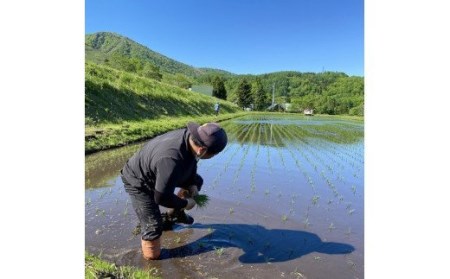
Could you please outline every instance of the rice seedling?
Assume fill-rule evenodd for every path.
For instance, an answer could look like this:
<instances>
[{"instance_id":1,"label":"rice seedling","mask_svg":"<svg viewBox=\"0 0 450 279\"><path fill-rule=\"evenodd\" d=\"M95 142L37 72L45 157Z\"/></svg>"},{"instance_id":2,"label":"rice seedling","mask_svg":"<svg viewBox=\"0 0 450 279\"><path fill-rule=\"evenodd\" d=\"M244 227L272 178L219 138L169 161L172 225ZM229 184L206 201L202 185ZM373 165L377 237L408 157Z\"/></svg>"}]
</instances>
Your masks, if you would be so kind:
<instances>
[{"instance_id":1,"label":"rice seedling","mask_svg":"<svg viewBox=\"0 0 450 279\"><path fill-rule=\"evenodd\" d=\"M338 191L335 189L333 191L334 197L338 197L339 195Z\"/></svg>"},{"instance_id":2,"label":"rice seedling","mask_svg":"<svg viewBox=\"0 0 450 279\"><path fill-rule=\"evenodd\" d=\"M98 255L99 258L101 258L103 254L104 248L102 248L101 247L100 252Z\"/></svg>"},{"instance_id":3,"label":"rice seedling","mask_svg":"<svg viewBox=\"0 0 450 279\"><path fill-rule=\"evenodd\" d=\"M232 215L234 213L234 209L232 206L229 210L229 214Z\"/></svg>"},{"instance_id":4,"label":"rice seedling","mask_svg":"<svg viewBox=\"0 0 450 279\"><path fill-rule=\"evenodd\" d=\"M297 268L291 273L298 278L305 278L303 274L299 271L298 272L298 268Z\"/></svg>"},{"instance_id":5,"label":"rice seedling","mask_svg":"<svg viewBox=\"0 0 450 279\"><path fill-rule=\"evenodd\" d=\"M105 210L97 208L96 209L96 213L95 215L96 217L101 216L105 216Z\"/></svg>"},{"instance_id":6,"label":"rice seedling","mask_svg":"<svg viewBox=\"0 0 450 279\"><path fill-rule=\"evenodd\" d=\"M334 229L336 229L336 228L333 223L331 223L328 228L330 232Z\"/></svg>"},{"instance_id":7,"label":"rice seedling","mask_svg":"<svg viewBox=\"0 0 450 279\"><path fill-rule=\"evenodd\" d=\"M283 215L282 217L282 221L285 222L288 220L288 216L287 215Z\"/></svg>"},{"instance_id":8,"label":"rice seedling","mask_svg":"<svg viewBox=\"0 0 450 279\"><path fill-rule=\"evenodd\" d=\"M181 243L181 237L177 236L179 237L176 237L174 241L176 241L174 242L178 244Z\"/></svg>"},{"instance_id":9,"label":"rice seedling","mask_svg":"<svg viewBox=\"0 0 450 279\"><path fill-rule=\"evenodd\" d=\"M312 199L313 206L314 205L316 205L317 204L320 197L318 195L314 195Z\"/></svg>"},{"instance_id":10,"label":"rice seedling","mask_svg":"<svg viewBox=\"0 0 450 279\"><path fill-rule=\"evenodd\" d=\"M271 261L275 259L273 258L269 258L266 256L264 256L266 264L271 264Z\"/></svg>"},{"instance_id":11,"label":"rice seedling","mask_svg":"<svg viewBox=\"0 0 450 279\"><path fill-rule=\"evenodd\" d=\"M308 228L310 225L309 218L306 218L303 222L305 228Z\"/></svg>"},{"instance_id":12,"label":"rice seedling","mask_svg":"<svg viewBox=\"0 0 450 279\"><path fill-rule=\"evenodd\" d=\"M99 198L100 199L101 199L106 195L107 191L105 190L106 191L101 191Z\"/></svg>"},{"instance_id":13,"label":"rice seedling","mask_svg":"<svg viewBox=\"0 0 450 279\"><path fill-rule=\"evenodd\" d=\"M350 226L345 233L347 236L351 236L350 235L352 232L352 230Z\"/></svg>"},{"instance_id":14,"label":"rice seedling","mask_svg":"<svg viewBox=\"0 0 450 279\"><path fill-rule=\"evenodd\" d=\"M319 261L321 261L322 260L320 256L314 256L314 260Z\"/></svg>"},{"instance_id":15,"label":"rice seedling","mask_svg":"<svg viewBox=\"0 0 450 279\"><path fill-rule=\"evenodd\" d=\"M350 209L349 211L348 209L348 214L351 215L352 215L355 210L356 209Z\"/></svg>"},{"instance_id":16,"label":"rice seedling","mask_svg":"<svg viewBox=\"0 0 450 279\"><path fill-rule=\"evenodd\" d=\"M141 227L142 226L138 225L133 229L132 234L134 237L140 235L141 233Z\"/></svg>"},{"instance_id":17,"label":"rice seedling","mask_svg":"<svg viewBox=\"0 0 450 279\"><path fill-rule=\"evenodd\" d=\"M222 256L225 250L224 247L218 248L219 247L214 247L214 248L216 255L218 255L220 257Z\"/></svg>"},{"instance_id":18,"label":"rice seedling","mask_svg":"<svg viewBox=\"0 0 450 279\"><path fill-rule=\"evenodd\" d=\"M354 263L351 259L347 259L347 261L346 261L348 265L349 265L351 269L355 269L356 267L356 263Z\"/></svg>"},{"instance_id":19,"label":"rice seedling","mask_svg":"<svg viewBox=\"0 0 450 279\"><path fill-rule=\"evenodd\" d=\"M356 186L354 185L352 185L351 189L354 195L356 194Z\"/></svg>"},{"instance_id":20,"label":"rice seedling","mask_svg":"<svg viewBox=\"0 0 450 279\"><path fill-rule=\"evenodd\" d=\"M209 202L209 196L205 194L200 194L192 198L194 199L196 203L198 208L202 208L206 207Z\"/></svg>"}]
</instances>

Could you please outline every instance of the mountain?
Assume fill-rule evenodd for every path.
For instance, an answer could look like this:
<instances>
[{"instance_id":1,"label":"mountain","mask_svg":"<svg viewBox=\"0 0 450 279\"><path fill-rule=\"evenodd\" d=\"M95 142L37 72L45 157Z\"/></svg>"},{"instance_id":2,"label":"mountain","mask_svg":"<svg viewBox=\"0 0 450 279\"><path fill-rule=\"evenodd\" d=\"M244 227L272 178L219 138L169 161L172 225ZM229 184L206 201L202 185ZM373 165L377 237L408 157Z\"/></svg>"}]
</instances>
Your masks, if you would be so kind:
<instances>
[{"instance_id":1,"label":"mountain","mask_svg":"<svg viewBox=\"0 0 450 279\"><path fill-rule=\"evenodd\" d=\"M216 75L223 79L227 95L226 99L231 102L238 102L237 93L239 86L244 79L252 85L259 83L262 87L261 96L268 95L266 99L268 107L273 95L276 103L292 103L292 111L301 111L305 108L314 108L314 113L363 115L364 101L364 77L350 76L342 72L325 72L315 73L309 72L283 71L257 75L239 75L218 69L204 68L197 68L177 61L151 50L147 47L119 34L107 32L101 32L85 35L86 62L91 62L99 65L104 64L115 69L135 74L184 89L195 88L200 92L209 95L210 88Z\"/></svg>"},{"instance_id":2,"label":"mountain","mask_svg":"<svg viewBox=\"0 0 450 279\"><path fill-rule=\"evenodd\" d=\"M182 73L183 74L190 77L198 77L204 75L217 73L218 75L234 76L234 74L226 71L208 68L196 68L169 58L146 47L124 36L115 33L107 32L100 32L92 34L85 34L85 56L86 60L101 64L110 59L112 55L117 54L131 58L136 58L142 61L147 61L159 67L161 72L176 74Z\"/></svg>"}]
</instances>

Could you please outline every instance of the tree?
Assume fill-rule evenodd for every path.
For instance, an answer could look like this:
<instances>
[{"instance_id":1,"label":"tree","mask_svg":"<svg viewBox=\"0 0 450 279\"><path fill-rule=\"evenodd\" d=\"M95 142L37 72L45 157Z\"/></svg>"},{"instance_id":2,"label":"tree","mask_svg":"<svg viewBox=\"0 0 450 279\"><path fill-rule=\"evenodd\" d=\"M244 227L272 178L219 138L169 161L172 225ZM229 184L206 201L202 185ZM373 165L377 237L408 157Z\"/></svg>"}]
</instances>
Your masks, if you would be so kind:
<instances>
[{"instance_id":1,"label":"tree","mask_svg":"<svg viewBox=\"0 0 450 279\"><path fill-rule=\"evenodd\" d=\"M139 59L135 58L129 58L125 56L121 55L117 53L114 53L111 57L111 66L117 69L129 72L137 73L142 67L141 61Z\"/></svg>"},{"instance_id":2,"label":"tree","mask_svg":"<svg viewBox=\"0 0 450 279\"><path fill-rule=\"evenodd\" d=\"M239 82L236 93L237 97L237 105L243 108L249 107L253 100L251 93L251 84L249 84L245 78Z\"/></svg>"},{"instance_id":3,"label":"tree","mask_svg":"<svg viewBox=\"0 0 450 279\"><path fill-rule=\"evenodd\" d=\"M162 75L159 70L159 67L147 62L144 66L142 70L141 74L145 77L161 81L162 77Z\"/></svg>"},{"instance_id":4,"label":"tree","mask_svg":"<svg viewBox=\"0 0 450 279\"><path fill-rule=\"evenodd\" d=\"M215 76L212 83L213 87L212 96L225 100L227 99L227 92L225 88L224 82L219 76Z\"/></svg>"},{"instance_id":5,"label":"tree","mask_svg":"<svg viewBox=\"0 0 450 279\"><path fill-rule=\"evenodd\" d=\"M264 110L268 105L268 97L265 90L264 89L262 84L261 79L257 78L255 82L255 86L252 87L253 94L252 94L254 99L255 107L256 110Z\"/></svg>"},{"instance_id":6,"label":"tree","mask_svg":"<svg viewBox=\"0 0 450 279\"><path fill-rule=\"evenodd\" d=\"M183 74L177 73L174 77L174 84L178 86L179 87L186 89L192 87L192 82Z\"/></svg>"}]
</instances>

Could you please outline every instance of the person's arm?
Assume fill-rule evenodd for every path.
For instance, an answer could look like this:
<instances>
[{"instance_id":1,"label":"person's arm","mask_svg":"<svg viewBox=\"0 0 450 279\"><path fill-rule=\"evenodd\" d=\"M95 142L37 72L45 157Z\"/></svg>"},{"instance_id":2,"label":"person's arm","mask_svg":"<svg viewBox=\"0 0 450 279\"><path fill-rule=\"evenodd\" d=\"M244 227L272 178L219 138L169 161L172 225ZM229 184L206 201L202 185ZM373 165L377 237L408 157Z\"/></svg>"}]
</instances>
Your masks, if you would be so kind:
<instances>
[{"instance_id":1,"label":"person's arm","mask_svg":"<svg viewBox=\"0 0 450 279\"><path fill-rule=\"evenodd\" d=\"M197 166L195 166L191 176L189 178L184 184L179 187L188 190L189 190L189 186L194 185L196 185L197 186L199 191L200 191L203 184L203 178L198 174L197 173Z\"/></svg>"},{"instance_id":2,"label":"person's arm","mask_svg":"<svg viewBox=\"0 0 450 279\"><path fill-rule=\"evenodd\" d=\"M156 171L155 193L154 197L156 203L165 207L177 209L181 209L187 207L187 201L176 196L174 192L176 185L177 179L182 171L175 161L170 158L162 158L157 162Z\"/></svg>"}]
</instances>

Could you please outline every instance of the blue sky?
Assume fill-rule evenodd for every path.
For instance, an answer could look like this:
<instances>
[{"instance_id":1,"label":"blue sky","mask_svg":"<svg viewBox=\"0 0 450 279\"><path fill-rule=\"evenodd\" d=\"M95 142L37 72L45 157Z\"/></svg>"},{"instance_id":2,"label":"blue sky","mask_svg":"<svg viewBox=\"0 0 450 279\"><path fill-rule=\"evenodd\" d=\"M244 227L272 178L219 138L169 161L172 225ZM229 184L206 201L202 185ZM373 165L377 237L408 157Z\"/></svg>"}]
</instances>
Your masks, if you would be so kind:
<instances>
[{"instance_id":1,"label":"blue sky","mask_svg":"<svg viewBox=\"0 0 450 279\"><path fill-rule=\"evenodd\" d=\"M239 74L258 74L290 70L304 72L339 71L351 75L364 76L364 0L270 0L172 0L135 1L85 0L85 30L86 34L102 31L106 31L118 33L146 46L153 50L178 61L196 67L208 67L220 69Z\"/></svg>"}]
</instances>

